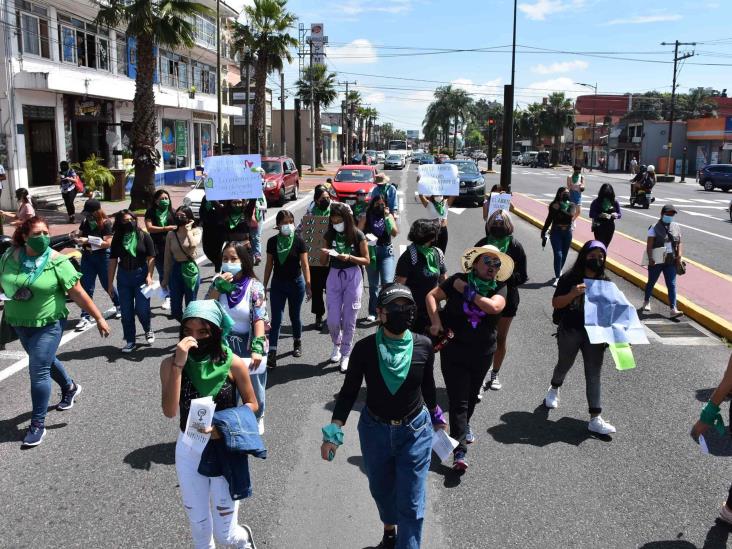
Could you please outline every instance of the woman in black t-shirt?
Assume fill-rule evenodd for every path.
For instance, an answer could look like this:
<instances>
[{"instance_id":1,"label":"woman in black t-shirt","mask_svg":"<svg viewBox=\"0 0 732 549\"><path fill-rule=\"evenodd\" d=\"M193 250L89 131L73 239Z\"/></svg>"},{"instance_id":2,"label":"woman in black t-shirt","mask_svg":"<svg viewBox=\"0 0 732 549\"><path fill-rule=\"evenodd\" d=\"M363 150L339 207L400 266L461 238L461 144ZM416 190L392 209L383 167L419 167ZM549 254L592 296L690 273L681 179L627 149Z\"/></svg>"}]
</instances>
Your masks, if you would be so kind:
<instances>
[{"instance_id":1,"label":"woman in black t-shirt","mask_svg":"<svg viewBox=\"0 0 732 549\"><path fill-rule=\"evenodd\" d=\"M155 246L155 267L158 274L159 281L162 283L164 275L164 263L166 239L168 232L177 230L177 226L170 196L164 189L160 189L153 195L153 205L146 211L144 216L146 229L150 235ZM166 293L166 297L162 306L163 309L170 309L170 300Z\"/></svg>"},{"instance_id":2,"label":"woman in black t-shirt","mask_svg":"<svg viewBox=\"0 0 732 549\"><path fill-rule=\"evenodd\" d=\"M283 209L278 212L275 221L278 234L268 239L266 247L266 262L263 283L265 290L272 274L272 282L269 290L271 311L271 326L269 334L269 351L267 362L269 368L276 367L277 346L285 305L289 304L289 315L292 326L294 345L293 356L298 357L302 356L302 335L301 308L305 295L309 300L312 295L307 250L304 242L300 236L295 234L294 215L288 210Z\"/></svg>"},{"instance_id":3,"label":"woman in black t-shirt","mask_svg":"<svg viewBox=\"0 0 732 549\"><path fill-rule=\"evenodd\" d=\"M545 243L546 233L550 230L550 240L553 252L555 280L553 285L556 287L563 268L566 262L573 235L573 222L577 206L570 201L570 191L565 187L559 187L554 199L548 206L548 214L541 232L542 242Z\"/></svg>"},{"instance_id":4,"label":"woman in black t-shirt","mask_svg":"<svg viewBox=\"0 0 732 549\"><path fill-rule=\"evenodd\" d=\"M245 201L241 199L234 199L225 202L223 210L223 233L225 242L241 242L249 239L250 233L249 221L253 211Z\"/></svg>"},{"instance_id":5,"label":"woman in black t-shirt","mask_svg":"<svg viewBox=\"0 0 732 549\"><path fill-rule=\"evenodd\" d=\"M204 196L201 202L199 213L199 217L202 230L202 247L204 254L213 265L216 273L221 272L222 256L222 251L225 240L225 236L223 231L224 207L220 201L210 201Z\"/></svg>"},{"instance_id":6,"label":"woman in black t-shirt","mask_svg":"<svg viewBox=\"0 0 732 549\"><path fill-rule=\"evenodd\" d=\"M544 403L547 408L553 409L559 406L559 389L575 361L578 352L582 351L586 382L586 391L591 419L588 425L590 431L603 435L608 435L616 432L616 428L601 418L601 373L606 343L591 344L585 328L584 307L585 279L609 280L605 274L606 246L602 243L595 240L586 242L579 253L576 262L569 272L560 277L552 302L559 324L557 335L558 359Z\"/></svg>"},{"instance_id":7,"label":"woman in black t-shirt","mask_svg":"<svg viewBox=\"0 0 732 549\"><path fill-rule=\"evenodd\" d=\"M454 451L453 469L464 473L468 466L466 459L467 446L476 440L469 423L477 401L477 397L496 348L496 326L506 303L506 288L504 283L513 273L513 260L493 246L467 248L462 257L463 273L454 274L427 295L426 304L431 323L430 332L435 338L449 330L454 334L452 340L441 351L441 366L449 401L449 415L451 436L459 442ZM438 303L446 301L443 312L438 313Z\"/></svg>"}]
</instances>

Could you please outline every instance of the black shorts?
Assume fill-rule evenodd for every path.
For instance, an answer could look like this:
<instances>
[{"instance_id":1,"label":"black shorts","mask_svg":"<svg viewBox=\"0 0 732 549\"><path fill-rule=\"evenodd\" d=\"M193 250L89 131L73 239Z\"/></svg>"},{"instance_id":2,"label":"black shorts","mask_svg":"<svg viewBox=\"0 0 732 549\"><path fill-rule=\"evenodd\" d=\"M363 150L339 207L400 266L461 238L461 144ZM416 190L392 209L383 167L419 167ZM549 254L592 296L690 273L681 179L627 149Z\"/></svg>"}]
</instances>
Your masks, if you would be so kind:
<instances>
[{"instance_id":1,"label":"black shorts","mask_svg":"<svg viewBox=\"0 0 732 549\"><path fill-rule=\"evenodd\" d=\"M520 300L519 293L518 289L514 287L508 287L507 290L506 305L502 313L502 317L511 318L516 316Z\"/></svg>"}]
</instances>

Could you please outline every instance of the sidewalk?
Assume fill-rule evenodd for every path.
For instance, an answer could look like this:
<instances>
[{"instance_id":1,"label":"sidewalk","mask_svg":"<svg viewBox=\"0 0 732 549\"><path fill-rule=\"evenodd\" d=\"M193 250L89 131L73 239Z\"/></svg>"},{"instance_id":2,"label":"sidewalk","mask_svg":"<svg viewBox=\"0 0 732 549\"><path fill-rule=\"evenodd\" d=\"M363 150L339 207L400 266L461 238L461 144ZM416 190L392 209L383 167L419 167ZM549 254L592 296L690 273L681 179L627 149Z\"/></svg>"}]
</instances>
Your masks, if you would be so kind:
<instances>
[{"instance_id":1,"label":"sidewalk","mask_svg":"<svg viewBox=\"0 0 732 549\"><path fill-rule=\"evenodd\" d=\"M688 261L686 274L677 278L677 294L678 308L690 317L711 331L732 341L732 278L697 263ZM643 289L647 279L647 269L640 265L645 247L644 243L616 231L610 246L607 264L612 271ZM543 227L548 205L519 193L514 193L512 199L512 210L520 217L530 222L539 228ZM590 221L582 217L577 220L572 247L578 249L587 241L593 239ZM661 276L654 289L654 296L668 304L668 293Z\"/></svg>"}]
</instances>

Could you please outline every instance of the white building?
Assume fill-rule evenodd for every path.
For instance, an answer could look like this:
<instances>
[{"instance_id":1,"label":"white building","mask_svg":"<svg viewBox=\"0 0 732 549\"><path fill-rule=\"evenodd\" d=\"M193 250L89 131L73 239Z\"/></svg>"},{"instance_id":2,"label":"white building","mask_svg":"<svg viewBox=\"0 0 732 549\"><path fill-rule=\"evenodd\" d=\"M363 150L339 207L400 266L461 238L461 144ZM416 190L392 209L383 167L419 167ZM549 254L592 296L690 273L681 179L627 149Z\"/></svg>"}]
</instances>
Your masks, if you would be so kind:
<instances>
[{"instance_id":1,"label":"white building","mask_svg":"<svg viewBox=\"0 0 732 549\"><path fill-rule=\"evenodd\" d=\"M8 174L8 189L12 191L20 187L36 188L56 184L59 161L80 162L94 154L103 158L109 167L121 167L122 159L131 157L130 147L136 67L135 39L125 35L124 29L109 30L92 24L98 8L89 1L55 0L48 1L5 0L0 29L5 56L0 76L0 160ZM216 26L214 18L197 16L194 22L196 45L190 50L171 52L159 50L155 92L157 126L161 132L158 146L162 160L156 176L156 184L170 184L193 180L193 169L212 153L216 137ZM222 109L224 131L230 129L228 116L241 116L242 107L223 104ZM235 10L221 3L222 18L237 17ZM13 192L2 194L2 207L9 208ZM222 66L236 65L232 59L224 59ZM215 9L214 0L199 0Z\"/></svg>"}]
</instances>

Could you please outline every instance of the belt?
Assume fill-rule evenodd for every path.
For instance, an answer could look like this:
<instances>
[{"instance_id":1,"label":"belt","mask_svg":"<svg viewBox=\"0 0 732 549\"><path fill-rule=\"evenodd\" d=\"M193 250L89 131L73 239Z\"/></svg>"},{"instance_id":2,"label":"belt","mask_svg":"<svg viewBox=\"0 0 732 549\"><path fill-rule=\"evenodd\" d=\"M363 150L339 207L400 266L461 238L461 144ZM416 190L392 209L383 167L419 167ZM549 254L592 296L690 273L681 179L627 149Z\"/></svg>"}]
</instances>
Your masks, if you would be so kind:
<instances>
[{"instance_id":1,"label":"belt","mask_svg":"<svg viewBox=\"0 0 732 549\"><path fill-rule=\"evenodd\" d=\"M393 426L399 426L410 423L421 413L423 409L423 405L420 405L417 409L406 416L400 419L393 419L389 420L381 418L375 414L370 410L367 407L366 410L371 417L375 420L382 423Z\"/></svg>"}]
</instances>

